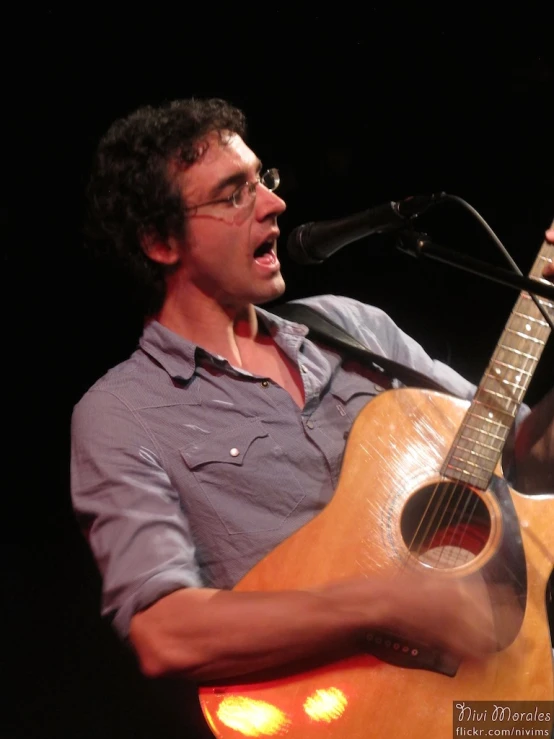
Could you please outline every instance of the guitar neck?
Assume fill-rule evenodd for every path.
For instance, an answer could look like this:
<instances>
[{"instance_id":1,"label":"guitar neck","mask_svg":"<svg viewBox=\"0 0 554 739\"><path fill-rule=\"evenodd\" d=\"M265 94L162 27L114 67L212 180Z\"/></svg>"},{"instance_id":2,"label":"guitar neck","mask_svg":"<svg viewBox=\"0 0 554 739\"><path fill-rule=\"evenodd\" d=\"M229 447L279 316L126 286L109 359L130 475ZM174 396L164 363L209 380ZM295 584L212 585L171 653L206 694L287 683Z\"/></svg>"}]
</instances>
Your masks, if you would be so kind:
<instances>
[{"instance_id":1,"label":"guitar neck","mask_svg":"<svg viewBox=\"0 0 554 739\"><path fill-rule=\"evenodd\" d=\"M442 472L446 477L472 485L483 490L487 488L499 460L511 427L527 390L550 333L550 328L543 315L528 293L522 292L518 299L445 462ZM530 277L546 282L541 276L547 262L554 262L554 246L544 241L530 273ZM554 303L539 297L538 302L549 317L554 317Z\"/></svg>"}]
</instances>

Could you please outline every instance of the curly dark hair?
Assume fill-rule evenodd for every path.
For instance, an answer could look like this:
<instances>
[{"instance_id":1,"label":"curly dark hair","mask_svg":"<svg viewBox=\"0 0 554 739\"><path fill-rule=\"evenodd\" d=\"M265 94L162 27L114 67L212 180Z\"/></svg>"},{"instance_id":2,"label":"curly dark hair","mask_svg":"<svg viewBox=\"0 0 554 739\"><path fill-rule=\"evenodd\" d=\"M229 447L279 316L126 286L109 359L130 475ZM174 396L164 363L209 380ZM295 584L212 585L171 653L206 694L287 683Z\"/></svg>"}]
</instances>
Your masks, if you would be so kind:
<instances>
[{"instance_id":1,"label":"curly dark hair","mask_svg":"<svg viewBox=\"0 0 554 739\"><path fill-rule=\"evenodd\" d=\"M244 114L226 101L214 98L179 100L157 107L145 106L125 117L115 121L101 140L97 149L87 190L87 211L85 221L85 238L87 246L94 254L113 258L130 273L141 296L145 313L152 313L158 310L165 294L165 278L169 268L150 259L141 246L141 234L150 233L164 241L170 236L183 237L186 222L185 207L180 191L169 175L169 164L173 161L191 164L197 156L197 142L208 133L229 131L244 137L246 126Z\"/></svg>"}]
</instances>

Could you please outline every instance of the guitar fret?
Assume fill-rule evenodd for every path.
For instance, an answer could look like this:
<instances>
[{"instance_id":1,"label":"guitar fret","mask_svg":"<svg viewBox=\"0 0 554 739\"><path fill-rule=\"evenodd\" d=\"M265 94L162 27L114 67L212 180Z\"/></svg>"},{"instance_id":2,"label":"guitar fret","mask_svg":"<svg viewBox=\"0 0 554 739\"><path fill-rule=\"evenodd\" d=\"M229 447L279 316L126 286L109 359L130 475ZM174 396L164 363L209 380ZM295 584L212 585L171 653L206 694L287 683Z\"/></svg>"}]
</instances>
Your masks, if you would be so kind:
<instances>
[{"instance_id":1,"label":"guitar fret","mask_svg":"<svg viewBox=\"0 0 554 739\"><path fill-rule=\"evenodd\" d=\"M460 444L461 440L460 438L455 448L456 453L484 458L489 460L493 458L491 451L494 456L498 453L498 449L490 446L482 445L477 442L473 442L468 446ZM453 450L451 454L455 454Z\"/></svg>"},{"instance_id":2,"label":"guitar fret","mask_svg":"<svg viewBox=\"0 0 554 739\"><path fill-rule=\"evenodd\" d=\"M508 363L503 362L498 359L493 358L492 362L495 364L499 364L512 370L517 371L517 372L528 376L529 377L531 377L533 373L530 371L524 370L517 367Z\"/></svg>"},{"instance_id":3,"label":"guitar fret","mask_svg":"<svg viewBox=\"0 0 554 739\"><path fill-rule=\"evenodd\" d=\"M523 318L525 320L538 324L543 327L548 328L548 324L543 320L536 318L534 318L526 314L517 312L518 311L514 311L513 315Z\"/></svg>"},{"instance_id":4,"label":"guitar fret","mask_svg":"<svg viewBox=\"0 0 554 739\"><path fill-rule=\"evenodd\" d=\"M483 451L487 450L495 454L497 454L502 448L504 441L504 439L498 441L498 445L492 444L487 444L478 439L473 439L466 437L460 437L457 443L457 448L458 448L465 453L471 449L482 449Z\"/></svg>"},{"instance_id":5,"label":"guitar fret","mask_svg":"<svg viewBox=\"0 0 554 739\"><path fill-rule=\"evenodd\" d=\"M481 465L472 462L468 460L457 460L462 462L464 462L463 463L472 467L476 470L482 470ZM467 474L475 474L475 472L476 471L467 469L467 467L462 467L464 468L457 468L460 469ZM455 465L449 464L449 466L456 468Z\"/></svg>"},{"instance_id":6,"label":"guitar fret","mask_svg":"<svg viewBox=\"0 0 554 739\"><path fill-rule=\"evenodd\" d=\"M554 304L551 303L546 299L536 296L538 301L542 306L550 309L554 308ZM524 298L531 301L531 297L525 293ZM545 284L550 284L549 282L545 282Z\"/></svg>"},{"instance_id":7,"label":"guitar fret","mask_svg":"<svg viewBox=\"0 0 554 739\"><path fill-rule=\"evenodd\" d=\"M520 346L523 342L528 341L532 344L539 343L545 344L549 333L546 328L540 326L540 324L533 325L528 321L517 317L512 323L511 329L507 330L511 335L509 338L510 342L514 339ZM531 332L533 332L533 336L530 336Z\"/></svg>"},{"instance_id":8,"label":"guitar fret","mask_svg":"<svg viewBox=\"0 0 554 739\"><path fill-rule=\"evenodd\" d=\"M484 417L474 412L471 412L471 415L477 418L490 424L494 424L502 428L504 427L501 421L495 418ZM511 417L512 419L513 421L513 417Z\"/></svg>"},{"instance_id":9,"label":"guitar fret","mask_svg":"<svg viewBox=\"0 0 554 739\"><path fill-rule=\"evenodd\" d=\"M485 376L493 380L502 382L502 384L511 386L519 390L523 390L527 389L517 383L511 382L505 379L498 375L494 375L489 372L485 372Z\"/></svg>"},{"instance_id":10,"label":"guitar fret","mask_svg":"<svg viewBox=\"0 0 554 739\"><path fill-rule=\"evenodd\" d=\"M446 464L446 470L451 470L459 474L457 476L451 475L449 476L473 484L484 489L488 484L489 476L482 475L478 475L463 468L457 467L456 465Z\"/></svg>"},{"instance_id":11,"label":"guitar fret","mask_svg":"<svg viewBox=\"0 0 554 739\"><path fill-rule=\"evenodd\" d=\"M485 434L488 437L499 440L499 441L504 442L505 438L492 433L492 432L473 426L467 422L464 424L464 428L476 431L481 434Z\"/></svg>"},{"instance_id":12,"label":"guitar fret","mask_svg":"<svg viewBox=\"0 0 554 739\"><path fill-rule=\"evenodd\" d=\"M514 353L519 356L522 356L528 359L536 360L538 358L537 357L515 349L504 344L500 344L499 346L509 351Z\"/></svg>"},{"instance_id":13,"label":"guitar fret","mask_svg":"<svg viewBox=\"0 0 554 739\"><path fill-rule=\"evenodd\" d=\"M539 344L544 347L545 343L546 342L540 341L542 340L527 335L513 329L512 329L507 328L505 332L510 333L517 335L517 336L526 340L529 341Z\"/></svg>"},{"instance_id":14,"label":"guitar fret","mask_svg":"<svg viewBox=\"0 0 554 739\"><path fill-rule=\"evenodd\" d=\"M473 475L476 473L475 472L468 470L467 467L463 466L462 467L458 466L450 461L448 461L447 466L448 467L459 472L461 472L467 475ZM466 462L466 460L457 460L459 461ZM479 468L476 464L475 467Z\"/></svg>"},{"instance_id":15,"label":"guitar fret","mask_svg":"<svg viewBox=\"0 0 554 739\"><path fill-rule=\"evenodd\" d=\"M518 392L523 389L518 385L514 385L515 390L509 390L504 385L504 383L492 382L490 378L487 378L477 392L476 397L486 403L488 399L482 397L485 392L488 396L491 403L497 398L505 403L499 403L495 406L503 410L508 410L511 404L519 405L523 392ZM493 386L499 388L498 390L493 390Z\"/></svg>"},{"instance_id":16,"label":"guitar fret","mask_svg":"<svg viewBox=\"0 0 554 739\"><path fill-rule=\"evenodd\" d=\"M502 415L505 415L514 418L517 411L517 407L515 412L511 412L507 409L503 409L480 400L476 398L474 401L474 403L482 406ZM492 413L488 420L492 422L499 420L495 418ZM515 404L515 400L511 402ZM477 413L477 417L481 417Z\"/></svg>"},{"instance_id":17,"label":"guitar fret","mask_svg":"<svg viewBox=\"0 0 554 739\"><path fill-rule=\"evenodd\" d=\"M500 451L499 449L491 445L485 443L481 441L468 438L461 435L459 442L466 441L473 444L477 444L481 447L488 449L496 453ZM504 439L501 440L504 441Z\"/></svg>"},{"instance_id":18,"label":"guitar fret","mask_svg":"<svg viewBox=\"0 0 554 739\"><path fill-rule=\"evenodd\" d=\"M504 424L496 418L489 418L486 416L481 416L477 413L473 413L472 415L479 419L481 421L485 421L485 423L489 423L499 427L502 428L506 425ZM513 420L513 416L510 416L510 420Z\"/></svg>"},{"instance_id":19,"label":"guitar fret","mask_svg":"<svg viewBox=\"0 0 554 739\"><path fill-rule=\"evenodd\" d=\"M477 467L481 466L477 463L471 462L468 457L461 457L456 454L452 454L450 459L454 459L462 462L466 462L471 465ZM494 461L490 456L479 454L478 452L470 450L465 450L470 454L474 456L485 460L488 462Z\"/></svg>"},{"instance_id":20,"label":"guitar fret","mask_svg":"<svg viewBox=\"0 0 554 739\"><path fill-rule=\"evenodd\" d=\"M509 397L503 394L496 391L494 391L484 386L478 391L478 394L482 392L486 392L487 393L508 401L509 402L515 402ZM481 401L476 401L479 402L483 402Z\"/></svg>"},{"instance_id":21,"label":"guitar fret","mask_svg":"<svg viewBox=\"0 0 554 739\"><path fill-rule=\"evenodd\" d=\"M475 485L483 489L487 488L526 390L550 333L550 327L541 315L541 311L526 292L521 292L495 350L476 393L443 466L442 473L447 477ZM546 260L546 254L554 256L554 249L545 243L531 271L539 279L543 268L540 263ZM539 300L544 310L552 309L552 301Z\"/></svg>"}]
</instances>

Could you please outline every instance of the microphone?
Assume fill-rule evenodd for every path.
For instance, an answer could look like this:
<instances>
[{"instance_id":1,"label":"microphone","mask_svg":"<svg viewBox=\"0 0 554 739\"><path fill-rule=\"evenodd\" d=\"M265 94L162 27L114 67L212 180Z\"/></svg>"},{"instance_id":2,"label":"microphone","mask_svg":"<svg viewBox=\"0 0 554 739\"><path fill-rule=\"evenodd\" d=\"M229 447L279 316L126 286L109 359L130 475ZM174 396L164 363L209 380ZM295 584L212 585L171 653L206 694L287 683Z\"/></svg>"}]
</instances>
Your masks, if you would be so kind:
<instances>
[{"instance_id":1,"label":"microphone","mask_svg":"<svg viewBox=\"0 0 554 739\"><path fill-rule=\"evenodd\" d=\"M384 233L404 228L409 226L409 220L418 216L437 203L442 201L448 197L445 192L422 196L414 196L398 202L393 201L340 219L318 222L311 222L296 227L289 236L287 243L287 251L295 262L302 265L312 265L321 263L347 244L376 233Z\"/></svg>"}]
</instances>

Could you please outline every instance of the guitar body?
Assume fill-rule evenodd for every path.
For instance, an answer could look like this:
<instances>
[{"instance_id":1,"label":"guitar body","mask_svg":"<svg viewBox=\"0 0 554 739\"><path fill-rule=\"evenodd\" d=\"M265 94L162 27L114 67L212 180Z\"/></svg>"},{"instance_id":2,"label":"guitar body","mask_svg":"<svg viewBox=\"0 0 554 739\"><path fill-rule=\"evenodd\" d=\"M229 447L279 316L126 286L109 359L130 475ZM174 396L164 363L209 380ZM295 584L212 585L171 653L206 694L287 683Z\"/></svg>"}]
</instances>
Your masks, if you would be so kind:
<instances>
[{"instance_id":1,"label":"guitar body","mask_svg":"<svg viewBox=\"0 0 554 739\"><path fill-rule=\"evenodd\" d=\"M208 725L217 737L262 736L285 736L296 739L369 739L373 737L452 737L454 701L554 700L553 660L544 594L554 563L554 495L525 497L510 489L497 473L487 491L467 487L464 493L474 497L480 512L476 531L466 526L467 542L458 542L467 555L459 559L455 546L435 547L436 542L423 542L424 556L414 556L408 543L419 535L410 522L412 515L423 508L434 490L450 483L440 472L470 403L431 391L404 389L386 392L371 402L356 419L347 444L339 484L330 503L315 519L284 541L266 557L237 585L236 590L261 591L309 588L345 578L399 568L439 568L446 576L457 577L483 573L489 581L506 570L522 609L521 621L506 647L482 661L462 661L449 673L419 666L416 647L393 639L380 641L370 653L254 683L203 687L199 697Z\"/></svg>"}]
</instances>

